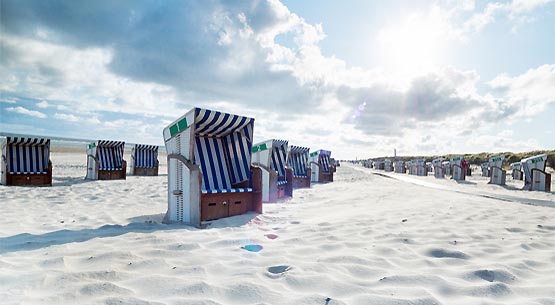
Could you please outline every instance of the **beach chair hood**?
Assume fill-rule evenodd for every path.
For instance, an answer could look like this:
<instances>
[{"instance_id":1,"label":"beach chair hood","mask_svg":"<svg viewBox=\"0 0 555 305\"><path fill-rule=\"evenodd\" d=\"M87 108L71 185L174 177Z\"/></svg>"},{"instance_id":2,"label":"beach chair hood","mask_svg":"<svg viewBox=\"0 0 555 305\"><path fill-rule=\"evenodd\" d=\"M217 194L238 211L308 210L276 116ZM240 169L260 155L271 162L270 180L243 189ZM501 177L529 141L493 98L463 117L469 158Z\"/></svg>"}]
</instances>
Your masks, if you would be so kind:
<instances>
[{"instance_id":1,"label":"beach chair hood","mask_svg":"<svg viewBox=\"0 0 555 305\"><path fill-rule=\"evenodd\" d=\"M15 137L6 137L2 150L4 154L5 161L7 164L8 173L13 174L44 174L47 172L49 159L50 147L50 140L41 138Z\"/></svg>"},{"instance_id":2,"label":"beach chair hood","mask_svg":"<svg viewBox=\"0 0 555 305\"><path fill-rule=\"evenodd\" d=\"M290 147L288 163L293 170L294 176L299 177L307 177L308 173L307 173L309 154L309 148L307 147L296 146L292 145Z\"/></svg>"},{"instance_id":3,"label":"beach chair hood","mask_svg":"<svg viewBox=\"0 0 555 305\"><path fill-rule=\"evenodd\" d=\"M188 137L193 137L192 151L180 152L195 164L199 166L202 174L202 193L243 191L250 191L246 189L239 189L232 186L250 179L251 172L250 168L254 118L250 118L206 109L194 108L194 109L164 129L163 134L166 142L186 129L192 128L190 133L184 133ZM172 153L171 146L167 154Z\"/></svg>"}]
</instances>

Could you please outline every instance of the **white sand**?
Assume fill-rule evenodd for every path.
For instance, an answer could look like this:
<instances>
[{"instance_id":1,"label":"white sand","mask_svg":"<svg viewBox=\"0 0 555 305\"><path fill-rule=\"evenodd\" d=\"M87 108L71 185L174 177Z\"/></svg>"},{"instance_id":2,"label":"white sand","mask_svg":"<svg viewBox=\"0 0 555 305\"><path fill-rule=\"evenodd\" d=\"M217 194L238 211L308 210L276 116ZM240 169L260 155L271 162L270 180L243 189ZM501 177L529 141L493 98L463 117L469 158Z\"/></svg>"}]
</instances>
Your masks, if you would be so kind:
<instances>
[{"instance_id":1,"label":"white sand","mask_svg":"<svg viewBox=\"0 0 555 305\"><path fill-rule=\"evenodd\" d=\"M207 229L201 230L181 225L162 225L160 221L166 209L166 177L130 177L125 181L84 181L85 154L53 153L54 171L54 186L46 188L0 187L0 206L3 218L0 227L0 303L5 304L446 304L555 304L555 208L469 195L465 191L489 192L509 196L522 196L544 201L553 201L553 194L522 192L483 184L465 184L415 177L430 184L449 186L442 189L383 177L345 163L338 170L334 183L296 191L294 200L280 204L265 204L265 215L250 214L216 221ZM268 273L269 266L291 266L284 274ZM240 248L248 244L258 244L264 247L258 254ZM277 234L277 239L268 239L264 234ZM165 172L163 155L161 172Z\"/></svg>"}]
</instances>

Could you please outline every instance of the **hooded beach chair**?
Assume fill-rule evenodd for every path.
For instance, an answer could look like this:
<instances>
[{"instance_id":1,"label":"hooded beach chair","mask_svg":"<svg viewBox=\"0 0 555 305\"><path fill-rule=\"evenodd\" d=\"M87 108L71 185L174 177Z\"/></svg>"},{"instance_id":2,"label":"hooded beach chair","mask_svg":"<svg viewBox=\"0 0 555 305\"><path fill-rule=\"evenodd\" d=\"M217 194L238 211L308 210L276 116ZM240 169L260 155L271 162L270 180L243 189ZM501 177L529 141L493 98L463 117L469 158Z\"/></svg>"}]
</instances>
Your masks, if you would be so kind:
<instances>
[{"instance_id":1,"label":"hooded beach chair","mask_svg":"<svg viewBox=\"0 0 555 305\"><path fill-rule=\"evenodd\" d=\"M393 162L394 170L395 173L406 173L405 162L400 160L398 160Z\"/></svg>"},{"instance_id":2,"label":"hooded beach chair","mask_svg":"<svg viewBox=\"0 0 555 305\"><path fill-rule=\"evenodd\" d=\"M41 138L11 137L1 138L1 153L2 153L0 165L1 177L1 184L6 185L26 185L43 186L52 184L52 164L50 160L50 140Z\"/></svg>"},{"instance_id":3,"label":"hooded beach chair","mask_svg":"<svg viewBox=\"0 0 555 305\"><path fill-rule=\"evenodd\" d=\"M529 190L551 192L551 175L545 171L547 158L547 154L542 154L520 160L523 168L525 184L524 189Z\"/></svg>"},{"instance_id":4,"label":"hooded beach chair","mask_svg":"<svg viewBox=\"0 0 555 305\"><path fill-rule=\"evenodd\" d=\"M194 108L163 129L163 134L167 153L168 179L168 209L164 222L180 222L199 227L202 221L206 221L243 214L253 210L262 214L262 171L260 167L251 166L251 156L254 122L253 118L199 108Z\"/></svg>"},{"instance_id":5,"label":"hooded beach chair","mask_svg":"<svg viewBox=\"0 0 555 305\"><path fill-rule=\"evenodd\" d=\"M444 174L447 175L451 175L451 168L450 161L448 160L446 160L442 162L442 165L444 169Z\"/></svg>"},{"instance_id":6,"label":"hooded beach chair","mask_svg":"<svg viewBox=\"0 0 555 305\"><path fill-rule=\"evenodd\" d=\"M272 139L253 145L252 150L252 164L261 168L262 172L262 198L263 202L274 202L280 199L288 198L292 197L293 191L293 170L287 166L287 160L288 141Z\"/></svg>"},{"instance_id":7,"label":"hooded beach chair","mask_svg":"<svg viewBox=\"0 0 555 305\"><path fill-rule=\"evenodd\" d=\"M413 159L413 164L415 175L420 176L426 176L428 175L428 171L426 163L424 159L415 159L414 161Z\"/></svg>"},{"instance_id":8,"label":"hooded beach chair","mask_svg":"<svg viewBox=\"0 0 555 305\"><path fill-rule=\"evenodd\" d=\"M383 170L385 169L385 165L384 161L380 160L376 160L378 161L374 161L373 164L374 169Z\"/></svg>"},{"instance_id":9,"label":"hooded beach chair","mask_svg":"<svg viewBox=\"0 0 555 305\"><path fill-rule=\"evenodd\" d=\"M452 167L452 179L456 180L457 181L462 180L466 180L465 179L467 172L466 168L463 169L463 162L464 158L461 156L458 156L451 158L450 162Z\"/></svg>"},{"instance_id":10,"label":"hooded beach chair","mask_svg":"<svg viewBox=\"0 0 555 305\"><path fill-rule=\"evenodd\" d=\"M93 142L88 145L87 152L87 170L86 179L97 180L107 180L126 179L126 162L123 158L125 142L121 141L117 141L99 140L100 141Z\"/></svg>"},{"instance_id":11,"label":"hooded beach chair","mask_svg":"<svg viewBox=\"0 0 555 305\"><path fill-rule=\"evenodd\" d=\"M496 156L491 158L490 157L488 164L489 165L488 172L490 176L490 180L489 183L492 184L501 185L505 185L506 181L506 171L502 169L502 165L504 158L504 156Z\"/></svg>"},{"instance_id":12,"label":"hooded beach chair","mask_svg":"<svg viewBox=\"0 0 555 305\"><path fill-rule=\"evenodd\" d=\"M414 164L413 160L410 160L405 162L405 166L408 171L408 174L411 175L415 175Z\"/></svg>"},{"instance_id":13,"label":"hooded beach chair","mask_svg":"<svg viewBox=\"0 0 555 305\"><path fill-rule=\"evenodd\" d=\"M334 166L330 162L331 151L327 151L321 149L314 152L310 153L310 162L309 162L311 169L311 182L318 182L322 183L327 182L333 182Z\"/></svg>"},{"instance_id":14,"label":"hooded beach chair","mask_svg":"<svg viewBox=\"0 0 555 305\"><path fill-rule=\"evenodd\" d=\"M158 158L158 151L159 147L155 145L151 145L135 144L132 149L131 153L130 174L137 176L158 176L159 163Z\"/></svg>"},{"instance_id":15,"label":"hooded beach chair","mask_svg":"<svg viewBox=\"0 0 555 305\"><path fill-rule=\"evenodd\" d=\"M309 148L305 147L290 145L287 160L289 167L293 169L293 188L309 188L311 182L309 160Z\"/></svg>"},{"instance_id":16,"label":"hooded beach chair","mask_svg":"<svg viewBox=\"0 0 555 305\"><path fill-rule=\"evenodd\" d=\"M511 167L511 175L514 181L515 180L523 180L523 173L521 169L522 168L521 163L522 162L515 162L510 165Z\"/></svg>"},{"instance_id":17,"label":"hooded beach chair","mask_svg":"<svg viewBox=\"0 0 555 305\"><path fill-rule=\"evenodd\" d=\"M481 163L482 178L483 177L489 177L489 162L483 162L485 163Z\"/></svg>"},{"instance_id":18,"label":"hooded beach chair","mask_svg":"<svg viewBox=\"0 0 555 305\"><path fill-rule=\"evenodd\" d=\"M432 161L433 170L434 174L434 177L440 179L445 177L445 169L443 165L444 158L438 158L433 160Z\"/></svg>"},{"instance_id":19,"label":"hooded beach chair","mask_svg":"<svg viewBox=\"0 0 555 305\"><path fill-rule=\"evenodd\" d=\"M384 162L384 168L385 172L392 172L393 170L393 168L392 161L388 159L385 159Z\"/></svg>"}]
</instances>

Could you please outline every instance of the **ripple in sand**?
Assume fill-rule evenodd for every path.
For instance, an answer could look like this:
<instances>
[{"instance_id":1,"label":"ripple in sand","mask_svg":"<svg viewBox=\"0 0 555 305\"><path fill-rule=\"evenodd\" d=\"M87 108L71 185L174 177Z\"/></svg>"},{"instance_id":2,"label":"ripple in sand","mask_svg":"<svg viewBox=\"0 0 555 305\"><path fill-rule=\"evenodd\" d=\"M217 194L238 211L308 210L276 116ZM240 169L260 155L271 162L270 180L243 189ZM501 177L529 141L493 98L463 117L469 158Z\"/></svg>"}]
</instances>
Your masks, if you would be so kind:
<instances>
[{"instance_id":1,"label":"ripple in sand","mask_svg":"<svg viewBox=\"0 0 555 305\"><path fill-rule=\"evenodd\" d=\"M439 258L452 258L463 259L467 259L470 257L469 256L462 252L458 251L450 251L442 249L435 249L428 251L427 255L432 257Z\"/></svg>"}]
</instances>

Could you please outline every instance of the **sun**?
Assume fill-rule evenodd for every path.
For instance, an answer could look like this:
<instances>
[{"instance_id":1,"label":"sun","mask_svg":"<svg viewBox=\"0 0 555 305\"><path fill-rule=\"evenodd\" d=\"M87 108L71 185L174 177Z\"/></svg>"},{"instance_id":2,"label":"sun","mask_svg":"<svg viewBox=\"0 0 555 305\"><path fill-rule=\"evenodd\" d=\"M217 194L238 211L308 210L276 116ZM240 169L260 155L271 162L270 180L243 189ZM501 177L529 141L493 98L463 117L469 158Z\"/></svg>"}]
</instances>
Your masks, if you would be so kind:
<instances>
[{"instance_id":1,"label":"sun","mask_svg":"<svg viewBox=\"0 0 555 305\"><path fill-rule=\"evenodd\" d=\"M380 57L380 65L384 71L401 82L409 80L415 76L425 74L436 69L438 65L442 62L444 54L444 46L443 42L444 32L444 25L441 19L437 18L432 15L420 16L422 15L413 15L403 19L401 22L387 27L378 32L377 39Z\"/></svg>"}]
</instances>

